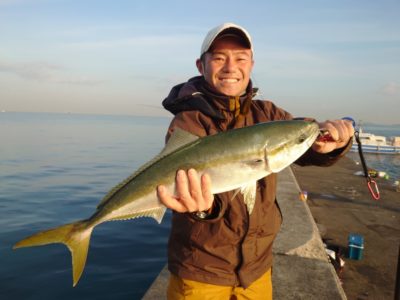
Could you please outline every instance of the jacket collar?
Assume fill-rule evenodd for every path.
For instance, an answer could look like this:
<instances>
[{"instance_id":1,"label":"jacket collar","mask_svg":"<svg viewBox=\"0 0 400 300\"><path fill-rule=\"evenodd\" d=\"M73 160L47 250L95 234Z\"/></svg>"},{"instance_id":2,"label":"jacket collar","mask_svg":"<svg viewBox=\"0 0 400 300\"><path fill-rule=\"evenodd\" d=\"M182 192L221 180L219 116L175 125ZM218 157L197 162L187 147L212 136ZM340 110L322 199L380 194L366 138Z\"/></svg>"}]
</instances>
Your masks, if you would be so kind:
<instances>
[{"instance_id":1,"label":"jacket collar","mask_svg":"<svg viewBox=\"0 0 400 300\"><path fill-rule=\"evenodd\" d=\"M203 113L213 118L220 119L225 119L224 112L230 112L235 114L235 117L239 115L246 100L251 101L252 97L256 94L257 89L253 88L251 80L246 90L246 93L241 96L235 97L231 97L220 94L212 90L212 89L202 76L198 76L190 79L186 82L175 86L172 88L168 96L162 103L165 109L166 109L175 115L176 114L182 111L198 110Z\"/></svg>"}]
</instances>

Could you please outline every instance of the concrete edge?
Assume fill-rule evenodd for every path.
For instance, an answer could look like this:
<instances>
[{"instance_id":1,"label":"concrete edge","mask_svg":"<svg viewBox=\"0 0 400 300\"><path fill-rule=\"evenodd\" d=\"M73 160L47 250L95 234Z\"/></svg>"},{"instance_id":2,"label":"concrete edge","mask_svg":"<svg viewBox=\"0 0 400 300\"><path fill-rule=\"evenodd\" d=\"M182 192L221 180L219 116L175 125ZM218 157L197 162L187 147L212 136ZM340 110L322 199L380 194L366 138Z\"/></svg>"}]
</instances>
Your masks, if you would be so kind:
<instances>
[{"instance_id":1,"label":"concrete edge","mask_svg":"<svg viewBox=\"0 0 400 300\"><path fill-rule=\"evenodd\" d=\"M328 258L320 235L310 209L306 202L300 200L300 196L301 188L291 168L287 168L279 174L279 182L277 192L277 198L283 217L283 222L279 233L276 239L273 247L274 261L273 285L274 289L274 299L347 299L336 272L333 267Z\"/></svg>"}]
</instances>

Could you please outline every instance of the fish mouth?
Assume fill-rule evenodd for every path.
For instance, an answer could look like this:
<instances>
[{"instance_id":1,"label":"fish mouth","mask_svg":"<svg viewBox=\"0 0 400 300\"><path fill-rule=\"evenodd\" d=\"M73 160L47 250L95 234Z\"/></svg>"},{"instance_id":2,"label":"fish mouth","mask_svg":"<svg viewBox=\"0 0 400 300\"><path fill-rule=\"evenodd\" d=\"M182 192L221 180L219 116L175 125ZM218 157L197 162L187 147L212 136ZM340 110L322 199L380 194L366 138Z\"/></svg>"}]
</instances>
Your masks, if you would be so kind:
<instances>
[{"instance_id":1,"label":"fish mouth","mask_svg":"<svg viewBox=\"0 0 400 300\"><path fill-rule=\"evenodd\" d=\"M313 145L316 140L320 135L320 132L319 127L317 123L313 122L312 125L311 130L310 128L311 134L308 139L307 144L310 148Z\"/></svg>"},{"instance_id":2,"label":"fish mouth","mask_svg":"<svg viewBox=\"0 0 400 300\"><path fill-rule=\"evenodd\" d=\"M319 126L315 123L311 123L310 126L306 127L301 133L298 137L295 143L300 145L304 143L306 145L309 147L311 147L315 141L320 135L320 133Z\"/></svg>"}]
</instances>

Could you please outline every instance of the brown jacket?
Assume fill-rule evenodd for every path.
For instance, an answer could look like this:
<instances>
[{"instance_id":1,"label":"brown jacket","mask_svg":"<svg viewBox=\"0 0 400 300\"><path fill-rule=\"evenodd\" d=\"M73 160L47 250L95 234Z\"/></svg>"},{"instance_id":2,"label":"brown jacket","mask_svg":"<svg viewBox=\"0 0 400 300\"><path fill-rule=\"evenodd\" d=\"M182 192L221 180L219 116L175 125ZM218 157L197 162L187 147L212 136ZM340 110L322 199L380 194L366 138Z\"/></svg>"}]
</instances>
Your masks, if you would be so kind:
<instances>
[{"instance_id":1,"label":"brown jacket","mask_svg":"<svg viewBox=\"0 0 400 300\"><path fill-rule=\"evenodd\" d=\"M252 214L248 214L242 196L239 192L235 197L233 191L215 195L212 217L203 221L197 218L192 214L173 213L171 230L168 251L168 265L170 272L183 278L197 281L222 285L247 287L267 271L272 266L272 245L281 225L282 219L276 199L277 174L272 174L258 181L256 202ZM198 76L186 83L173 88L169 96L163 102L164 107L174 113L175 117L171 122L167 137L177 126L198 136L211 135L221 131L248 126L258 123L279 120L292 120L292 115L276 106L270 101L251 100L255 93L250 84L246 94L242 97L234 98L213 94L208 87L206 82ZM342 151L331 156L318 154L310 150L296 162L302 165L309 164L328 165L334 162L342 155ZM247 105L248 111L244 113L243 108Z\"/></svg>"}]
</instances>

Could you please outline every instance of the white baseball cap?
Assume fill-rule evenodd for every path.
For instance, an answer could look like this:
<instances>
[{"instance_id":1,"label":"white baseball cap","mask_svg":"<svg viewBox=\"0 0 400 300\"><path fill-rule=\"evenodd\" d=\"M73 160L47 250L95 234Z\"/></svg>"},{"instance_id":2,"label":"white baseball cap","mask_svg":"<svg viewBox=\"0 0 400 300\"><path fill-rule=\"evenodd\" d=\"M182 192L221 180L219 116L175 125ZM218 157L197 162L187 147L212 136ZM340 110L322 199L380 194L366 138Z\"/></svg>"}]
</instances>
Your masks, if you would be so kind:
<instances>
[{"instance_id":1,"label":"white baseball cap","mask_svg":"<svg viewBox=\"0 0 400 300\"><path fill-rule=\"evenodd\" d=\"M247 30L240 26L233 23L224 23L214 28L209 31L204 40L202 44L201 49L200 57L205 53L209 51L210 48L213 43L218 37L230 35L242 37L249 49L253 52L253 47L251 37Z\"/></svg>"}]
</instances>

